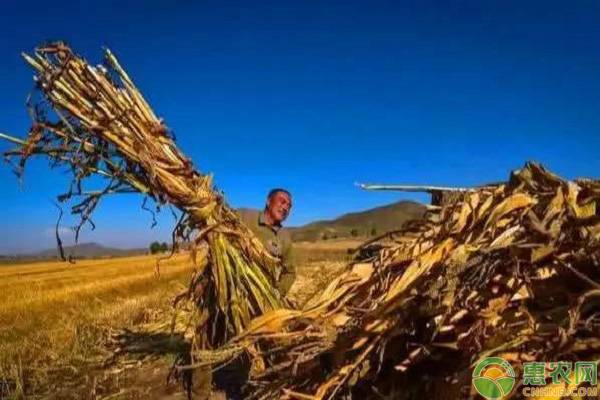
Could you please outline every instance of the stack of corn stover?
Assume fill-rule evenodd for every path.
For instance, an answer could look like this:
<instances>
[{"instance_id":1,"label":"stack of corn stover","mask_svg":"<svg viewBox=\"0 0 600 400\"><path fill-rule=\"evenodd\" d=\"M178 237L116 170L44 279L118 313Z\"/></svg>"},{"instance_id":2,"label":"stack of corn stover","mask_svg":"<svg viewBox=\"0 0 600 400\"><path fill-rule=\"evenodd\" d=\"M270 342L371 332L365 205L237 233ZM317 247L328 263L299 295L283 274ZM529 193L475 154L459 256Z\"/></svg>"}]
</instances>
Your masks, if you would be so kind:
<instances>
[{"instance_id":1,"label":"stack of corn stover","mask_svg":"<svg viewBox=\"0 0 600 400\"><path fill-rule=\"evenodd\" d=\"M501 356L520 369L523 361L600 360L600 196L600 182L588 180L566 181L531 163L512 175L508 183L467 193L455 203L435 211L428 220L416 223L384 242L384 248L374 257L356 262L301 311L276 310L254 320L247 331L222 350L222 361L250 346L266 350L254 361L252 373L253 398L330 399L352 394L356 398L462 398L472 393L470 378L473 364L485 356ZM207 355L214 362L218 351Z\"/></svg>"},{"instance_id":2,"label":"stack of corn stover","mask_svg":"<svg viewBox=\"0 0 600 400\"><path fill-rule=\"evenodd\" d=\"M67 193L58 198L64 200L74 197L83 199L71 210L81 217L81 224L91 223L91 213L104 195L125 192L140 192L162 204L169 203L182 210L182 216L174 232L177 237L189 240L202 250L202 257L195 257L195 271L188 291L177 299L186 299L195 305L196 342L200 347L215 346L242 331L253 317L286 304L273 285L273 274L276 262L227 205L219 193L213 188L210 176L200 174L176 146L172 135L152 110L110 51L106 50L104 65L92 66L61 42L36 48L33 55L22 55L35 70L36 93L41 98L34 104L35 99L29 99L29 106L34 125L25 141L3 135L5 139L18 143L19 147L5 155L19 157L19 173L30 156L43 154L51 158L53 165L66 165L73 171L73 181ZM86 191L86 178L100 174L107 184L100 191Z\"/></svg>"}]
</instances>

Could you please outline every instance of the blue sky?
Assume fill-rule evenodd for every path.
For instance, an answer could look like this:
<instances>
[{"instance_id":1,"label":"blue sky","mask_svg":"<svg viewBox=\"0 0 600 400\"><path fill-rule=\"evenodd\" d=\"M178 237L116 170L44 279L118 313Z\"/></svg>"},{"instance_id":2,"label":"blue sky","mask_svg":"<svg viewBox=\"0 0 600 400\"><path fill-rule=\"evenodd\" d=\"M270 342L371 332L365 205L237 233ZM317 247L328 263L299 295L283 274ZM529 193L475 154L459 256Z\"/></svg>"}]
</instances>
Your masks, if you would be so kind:
<instances>
[{"instance_id":1,"label":"blue sky","mask_svg":"<svg viewBox=\"0 0 600 400\"><path fill-rule=\"evenodd\" d=\"M0 22L0 48L4 57L0 66L0 132L23 136L29 125L23 101L31 86L31 73L18 54L47 39L64 39L93 63L99 60L102 45L112 48L157 112L176 131L179 145L201 171L214 173L216 182L232 205L262 207L264 194L273 186L290 188L295 202L289 224L297 225L406 198L427 201L425 196L358 191L353 182L425 183L462 186L501 180L529 159L538 160L565 177L600 176L600 3L593 1L556 2L552 1L277 2L169 1L119 2L53 2L4 4ZM1 253L19 252L54 246L53 228L57 215L52 200L66 186L67 178L61 170L49 170L44 160L31 163L21 188L8 166L0 167ZM141 197L130 195L103 201L96 214L97 231L85 231L81 241L96 241L121 247L144 246L153 239L168 239L174 221L166 211L152 231L149 215L140 210ZM0 151L9 148L0 142Z\"/></svg>"}]
</instances>

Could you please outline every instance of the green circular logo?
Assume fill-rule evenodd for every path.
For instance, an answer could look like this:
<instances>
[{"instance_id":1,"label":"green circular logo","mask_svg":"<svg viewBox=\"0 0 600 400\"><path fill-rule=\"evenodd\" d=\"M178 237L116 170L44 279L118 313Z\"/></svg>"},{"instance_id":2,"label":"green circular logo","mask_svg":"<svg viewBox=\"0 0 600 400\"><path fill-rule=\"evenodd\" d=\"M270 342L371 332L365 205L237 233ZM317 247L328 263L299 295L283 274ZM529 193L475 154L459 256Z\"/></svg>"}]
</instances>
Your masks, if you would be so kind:
<instances>
[{"instance_id":1,"label":"green circular logo","mask_svg":"<svg viewBox=\"0 0 600 400\"><path fill-rule=\"evenodd\" d=\"M487 357L479 362L474 369L472 376L472 383L478 393L485 398L489 400L497 400L509 395L515 385L516 375L511 365L505 359L498 357Z\"/></svg>"}]
</instances>

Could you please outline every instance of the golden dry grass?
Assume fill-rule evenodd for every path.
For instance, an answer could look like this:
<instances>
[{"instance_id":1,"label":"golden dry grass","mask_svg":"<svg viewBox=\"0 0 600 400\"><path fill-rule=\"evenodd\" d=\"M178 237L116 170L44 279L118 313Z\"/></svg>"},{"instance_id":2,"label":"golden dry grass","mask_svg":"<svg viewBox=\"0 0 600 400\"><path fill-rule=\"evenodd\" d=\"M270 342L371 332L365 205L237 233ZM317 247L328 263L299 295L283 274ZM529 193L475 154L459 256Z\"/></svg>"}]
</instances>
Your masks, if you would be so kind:
<instances>
[{"instance_id":1,"label":"golden dry grass","mask_svg":"<svg viewBox=\"0 0 600 400\"><path fill-rule=\"evenodd\" d=\"M351 259L350 258L349 250L353 250L363 242L355 239L336 239L334 240L312 242L305 242L305 241L294 243L294 259L297 265L301 268L308 263L323 261L339 261Z\"/></svg>"},{"instance_id":2,"label":"golden dry grass","mask_svg":"<svg viewBox=\"0 0 600 400\"><path fill-rule=\"evenodd\" d=\"M90 370L96 369L107 356L106 340L111 331L133 327L150 322L163 322L170 314L172 298L185 288L191 273L188 254L180 254L161 263L159 279L155 274L156 256L143 256L96 260L81 260L74 264L58 262L41 262L0 266L0 397L10 391L10 398L31 397L51 397L52 392L68 393L90 378ZM297 277L289 297L301 304L338 272L348 258L347 249L356 247L357 241L329 241L320 243L302 243L295 245L295 257L297 265ZM161 370L159 386L164 384L166 372ZM160 365L169 365L166 360ZM138 385L135 381L128 385Z\"/></svg>"},{"instance_id":3,"label":"golden dry grass","mask_svg":"<svg viewBox=\"0 0 600 400\"><path fill-rule=\"evenodd\" d=\"M306 241L301 241L294 244L295 248L301 251L306 250L325 250L329 251L334 250L342 250L353 249L357 247L362 244L365 240L357 239L349 239L346 238L342 239L338 239L322 240L314 242Z\"/></svg>"},{"instance_id":4,"label":"golden dry grass","mask_svg":"<svg viewBox=\"0 0 600 400\"><path fill-rule=\"evenodd\" d=\"M110 330L129 326L151 320L157 312L168 308L174 294L182 290L191 272L186 255L179 255L161 263L161 278L155 277L155 257L145 256L103 260L92 260L78 261L75 265L57 262L47 262L0 267L0 375L14 396L19 396L23 391L34 393L48 383L56 373L66 372L76 376L86 365L99 361L103 356L103 340Z\"/></svg>"}]
</instances>

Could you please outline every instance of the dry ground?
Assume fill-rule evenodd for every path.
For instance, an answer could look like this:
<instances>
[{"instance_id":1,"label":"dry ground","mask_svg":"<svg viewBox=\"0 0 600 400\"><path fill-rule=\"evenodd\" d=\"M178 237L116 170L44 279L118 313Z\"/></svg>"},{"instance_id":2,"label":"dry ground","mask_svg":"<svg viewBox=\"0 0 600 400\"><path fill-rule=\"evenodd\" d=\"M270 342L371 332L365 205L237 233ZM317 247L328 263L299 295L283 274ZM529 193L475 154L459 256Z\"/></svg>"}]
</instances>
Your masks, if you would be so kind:
<instances>
[{"instance_id":1,"label":"dry ground","mask_svg":"<svg viewBox=\"0 0 600 400\"><path fill-rule=\"evenodd\" d=\"M116 259L79 261L75 264L52 262L0 267L0 377L4 379L3 391L17 397L25 393L30 397L45 396L61 388L69 387L72 381L77 382L90 365L95 365L106 356L102 344L111 330L151 321L161 309L167 308L173 295L183 289L190 271L185 255L180 255L162 263L160 280L155 276L155 257L135 257Z\"/></svg>"},{"instance_id":2,"label":"dry ground","mask_svg":"<svg viewBox=\"0 0 600 400\"><path fill-rule=\"evenodd\" d=\"M184 398L179 384L166 385L166 376L175 358L185 347L185 341L166 335L152 335L140 338L144 346L133 346L137 351L124 351L117 360L111 358L114 348L107 345L112 334L126 329L138 332L149 324L167 323L171 315L170 303L174 296L184 289L191 271L187 255L181 254L161 263L159 279L156 275L156 257L145 256L98 260L82 260L74 264L49 262L0 266L0 398L88 398L93 399ZM346 240L315 243L300 243L296 245L297 279L289 295L300 304L325 284L341 268L348 257L346 249L355 247L359 242Z\"/></svg>"}]
</instances>

